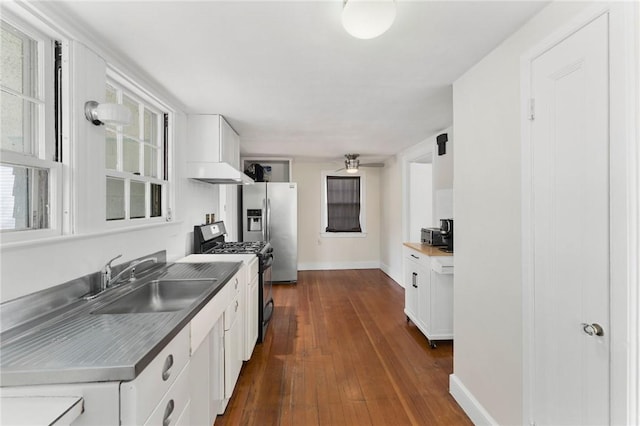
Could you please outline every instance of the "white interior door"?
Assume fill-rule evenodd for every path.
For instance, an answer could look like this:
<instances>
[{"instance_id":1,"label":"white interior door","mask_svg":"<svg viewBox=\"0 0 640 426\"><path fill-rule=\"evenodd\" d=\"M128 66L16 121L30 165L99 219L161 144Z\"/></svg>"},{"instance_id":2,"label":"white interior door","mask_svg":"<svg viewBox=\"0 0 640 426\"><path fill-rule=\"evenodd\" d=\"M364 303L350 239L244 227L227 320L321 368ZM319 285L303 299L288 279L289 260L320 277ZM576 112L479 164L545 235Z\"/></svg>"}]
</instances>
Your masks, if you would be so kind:
<instances>
[{"instance_id":1,"label":"white interior door","mask_svg":"<svg viewBox=\"0 0 640 426\"><path fill-rule=\"evenodd\" d=\"M533 190L533 284L534 288L533 329L534 347L533 414L535 425L604 425L609 423L610 392L609 281L610 276L609 241L610 232L609 209L609 138L608 19L604 14L534 60L531 69L531 88L535 110L531 130Z\"/></svg>"}]
</instances>

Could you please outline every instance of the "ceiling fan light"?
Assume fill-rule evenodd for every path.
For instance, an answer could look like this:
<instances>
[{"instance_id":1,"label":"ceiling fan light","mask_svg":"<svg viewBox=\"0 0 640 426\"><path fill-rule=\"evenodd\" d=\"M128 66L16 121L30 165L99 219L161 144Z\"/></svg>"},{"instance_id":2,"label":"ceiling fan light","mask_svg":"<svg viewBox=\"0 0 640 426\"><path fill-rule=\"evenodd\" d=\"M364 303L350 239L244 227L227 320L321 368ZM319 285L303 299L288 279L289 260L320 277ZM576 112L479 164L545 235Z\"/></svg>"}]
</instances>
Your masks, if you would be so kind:
<instances>
[{"instance_id":1,"label":"ceiling fan light","mask_svg":"<svg viewBox=\"0 0 640 426\"><path fill-rule=\"evenodd\" d=\"M358 159L354 157L350 157L351 153L346 155L347 159L345 161L345 168L347 173L358 173L359 161Z\"/></svg>"},{"instance_id":2,"label":"ceiling fan light","mask_svg":"<svg viewBox=\"0 0 640 426\"><path fill-rule=\"evenodd\" d=\"M390 28L395 18L396 13L395 0L346 0L343 8L342 17L343 26L348 33L353 36L360 39L372 39L382 34Z\"/></svg>"}]
</instances>

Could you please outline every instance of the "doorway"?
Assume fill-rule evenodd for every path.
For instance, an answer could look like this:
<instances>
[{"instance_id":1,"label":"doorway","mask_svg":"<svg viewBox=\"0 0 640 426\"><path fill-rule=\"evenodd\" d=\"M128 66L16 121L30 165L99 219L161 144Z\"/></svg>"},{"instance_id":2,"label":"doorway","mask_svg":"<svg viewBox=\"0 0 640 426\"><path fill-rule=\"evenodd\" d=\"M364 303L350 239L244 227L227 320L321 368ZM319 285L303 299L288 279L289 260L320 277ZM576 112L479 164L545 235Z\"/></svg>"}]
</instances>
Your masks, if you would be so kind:
<instances>
[{"instance_id":1,"label":"doorway","mask_svg":"<svg viewBox=\"0 0 640 426\"><path fill-rule=\"evenodd\" d=\"M402 241L409 242L420 242L420 231L422 227L432 227L434 214L433 185L433 142L425 141L410 149L402 158L401 165L403 196L402 221Z\"/></svg>"}]
</instances>

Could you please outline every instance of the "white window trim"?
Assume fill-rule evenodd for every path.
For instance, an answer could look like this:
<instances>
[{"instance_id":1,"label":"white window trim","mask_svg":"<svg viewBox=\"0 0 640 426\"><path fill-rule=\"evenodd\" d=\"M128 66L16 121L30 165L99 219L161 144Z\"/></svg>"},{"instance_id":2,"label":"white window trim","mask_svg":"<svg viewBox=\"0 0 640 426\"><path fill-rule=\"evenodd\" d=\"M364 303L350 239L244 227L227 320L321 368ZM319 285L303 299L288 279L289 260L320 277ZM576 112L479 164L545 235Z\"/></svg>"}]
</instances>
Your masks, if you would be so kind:
<instances>
[{"instance_id":1,"label":"white window trim","mask_svg":"<svg viewBox=\"0 0 640 426\"><path fill-rule=\"evenodd\" d=\"M319 234L321 238L366 238L368 234L366 229L366 212L367 208L366 199L366 172L360 169L357 174L346 173L345 171L322 170L320 183L321 189L321 226ZM361 232L325 232L328 222L327 213L327 177L332 176L344 176L351 177L360 176L360 201L361 205L360 214L360 218Z\"/></svg>"},{"instance_id":2,"label":"white window trim","mask_svg":"<svg viewBox=\"0 0 640 426\"><path fill-rule=\"evenodd\" d=\"M168 178L164 179L145 176L134 176L130 173L121 171L104 168L105 186L107 177L113 177L128 180L136 180L146 183L147 196L149 193L149 184L160 184L162 188L162 197L163 203L161 217L130 218L130 208L129 203L125 202L125 219L110 220L104 219L104 228L109 229L129 228L169 222L173 222L173 215L175 199L175 190L176 182L173 176L174 164L174 147L173 140L175 139L173 122L175 115L174 109L127 76L111 64L107 64L107 78L105 83L114 85L118 88L126 90L128 95L135 100L143 103L159 116L160 121L164 120L164 113L168 114L167 132L168 136L167 140L166 159ZM163 121L158 128L164 133L164 126ZM129 186L125 186L125 197L127 199ZM147 216L149 216L149 204L145 206ZM159 137L165 137L160 132ZM122 159L118 157L118 164ZM160 174L164 171L159 169ZM164 149L162 155L164 156Z\"/></svg>"},{"instance_id":3,"label":"white window trim","mask_svg":"<svg viewBox=\"0 0 640 426\"><path fill-rule=\"evenodd\" d=\"M6 22L37 42L38 72L38 89L39 97L32 100L39 106L37 139L33 144L38 153L37 157L9 151L1 151L1 162L19 166L43 168L49 170L49 228L39 229L5 230L0 233L3 245L12 243L35 242L47 238L62 236L65 230L63 219L68 199L67 192L69 188L65 181L64 166L69 164L68 155L63 158L63 162L58 162L53 160L56 141L55 131L54 94L54 49L53 44L55 40L64 41L60 35L52 31L45 31L43 23L36 18L29 16L20 16L8 10L3 10L2 20ZM63 69L63 86L67 87L67 72ZM68 110L64 110L64 120L68 119Z\"/></svg>"}]
</instances>

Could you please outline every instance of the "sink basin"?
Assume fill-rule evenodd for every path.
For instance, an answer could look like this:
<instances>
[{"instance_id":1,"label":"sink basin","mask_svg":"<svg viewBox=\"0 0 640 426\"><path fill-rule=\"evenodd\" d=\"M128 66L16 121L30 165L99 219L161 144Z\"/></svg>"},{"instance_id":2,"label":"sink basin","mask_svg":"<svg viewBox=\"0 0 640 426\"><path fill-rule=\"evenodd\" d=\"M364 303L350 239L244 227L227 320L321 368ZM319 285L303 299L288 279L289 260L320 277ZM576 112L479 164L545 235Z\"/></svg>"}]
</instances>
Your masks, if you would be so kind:
<instances>
[{"instance_id":1,"label":"sink basin","mask_svg":"<svg viewBox=\"0 0 640 426\"><path fill-rule=\"evenodd\" d=\"M216 279L171 279L169 280L154 280L124 295L105 306L91 313L94 314L117 314L140 313L169 312L182 310L188 307L215 283Z\"/></svg>"}]
</instances>

